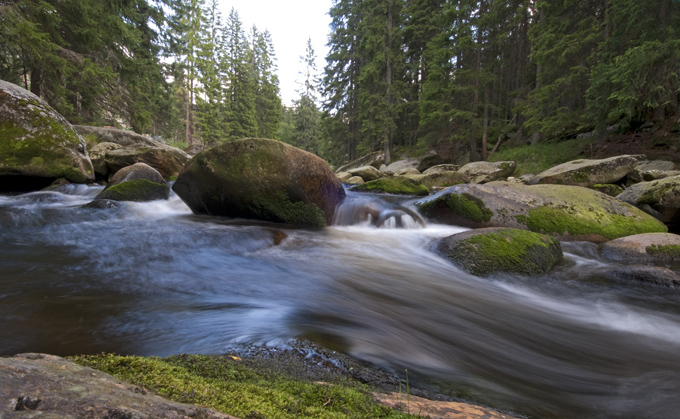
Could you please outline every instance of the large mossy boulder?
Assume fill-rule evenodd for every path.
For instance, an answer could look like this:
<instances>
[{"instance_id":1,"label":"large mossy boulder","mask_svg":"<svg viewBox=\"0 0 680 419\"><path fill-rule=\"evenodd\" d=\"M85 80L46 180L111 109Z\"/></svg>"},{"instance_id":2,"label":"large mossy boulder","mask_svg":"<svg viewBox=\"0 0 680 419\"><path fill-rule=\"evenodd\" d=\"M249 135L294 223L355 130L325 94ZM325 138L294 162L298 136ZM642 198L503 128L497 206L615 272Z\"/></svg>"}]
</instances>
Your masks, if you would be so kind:
<instances>
[{"instance_id":1,"label":"large mossy boulder","mask_svg":"<svg viewBox=\"0 0 680 419\"><path fill-rule=\"evenodd\" d=\"M586 159L567 162L551 168L537 175L530 180L528 184L552 184L571 185L588 187L597 184L610 184L617 183L633 171L634 166L645 158L644 156L636 155L623 155L597 160L590 160Z\"/></svg>"},{"instance_id":2,"label":"large mossy boulder","mask_svg":"<svg viewBox=\"0 0 680 419\"><path fill-rule=\"evenodd\" d=\"M56 179L63 178L76 183L83 183L94 180L94 172L82 138L72 127L67 120L34 94L13 84L0 80L0 191L27 191L41 189L53 183Z\"/></svg>"},{"instance_id":3,"label":"large mossy boulder","mask_svg":"<svg viewBox=\"0 0 680 419\"><path fill-rule=\"evenodd\" d=\"M494 273L512 273L526 275L538 275L548 272L562 258L563 254L559 241L552 237L523 230L503 228L486 228L482 229L471 230L453 235L440 240L435 243L436 252L449 259L464 270L474 275L481 276L487 276Z\"/></svg>"},{"instance_id":4,"label":"large mossy boulder","mask_svg":"<svg viewBox=\"0 0 680 419\"><path fill-rule=\"evenodd\" d=\"M159 172L144 163L137 163L120 170L114 174L108 186L96 196L95 200L134 201L139 202L168 199L170 190L169 187Z\"/></svg>"},{"instance_id":5,"label":"large mossy boulder","mask_svg":"<svg viewBox=\"0 0 680 419\"><path fill-rule=\"evenodd\" d=\"M321 227L332 223L335 207L346 196L342 185L326 162L315 155L276 140L249 138L226 143L200 153L187 164L172 188L194 213L253 219L313 227Z\"/></svg>"},{"instance_id":6,"label":"large mossy boulder","mask_svg":"<svg viewBox=\"0 0 680 419\"><path fill-rule=\"evenodd\" d=\"M421 183L429 189L438 188L444 188L463 183L470 183L470 178L466 175L456 171L435 171L428 174L408 175L405 176Z\"/></svg>"},{"instance_id":7,"label":"large mossy boulder","mask_svg":"<svg viewBox=\"0 0 680 419\"><path fill-rule=\"evenodd\" d=\"M602 255L607 259L626 262L646 263L653 262L680 262L680 235L665 233L650 233L646 234L639 234L612 240L601 245Z\"/></svg>"},{"instance_id":8,"label":"large mossy boulder","mask_svg":"<svg viewBox=\"0 0 680 419\"><path fill-rule=\"evenodd\" d=\"M400 176L390 176L364 183L360 185L353 186L350 190L358 192L364 192L383 193L421 196L425 196L429 194L429 189L421 183L412 179Z\"/></svg>"},{"instance_id":9,"label":"large mossy boulder","mask_svg":"<svg viewBox=\"0 0 680 419\"><path fill-rule=\"evenodd\" d=\"M457 171L469 177L471 183L486 183L498 180L505 179L513 174L516 168L516 163L512 161L489 162L483 161L479 161L466 164Z\"/></svg>"},{"instance_id":10,"label":"large mossy boulder","mask_svg":"<svg viewBox=\"0 0 680 419\"><path fill-rule=\"evenodd\" d=\"M432 221L475 228L492 227L505 227L522 229L550 235L561 240L581 240L600 242L636 234L668 231L665 225L637 208L605 194L582 187L561 185L537 185L531 186L507 182L494 182L486 184L466 184L453 186L415 203L421 213Z\"/></svg>"},{"instance_id":11,"label":"large mossy boulder","mask_svg":"<svg viewBox=\"0 0 680 419\"><path fill-rule=\"evenodd\" d=\"M648 182L643 182L632 185L623 192L617 198L632 205L634 205L642 209L646 212L654 216L663 222L676 227L680 222L680 175Z\"/></svg>"}]
</instances>

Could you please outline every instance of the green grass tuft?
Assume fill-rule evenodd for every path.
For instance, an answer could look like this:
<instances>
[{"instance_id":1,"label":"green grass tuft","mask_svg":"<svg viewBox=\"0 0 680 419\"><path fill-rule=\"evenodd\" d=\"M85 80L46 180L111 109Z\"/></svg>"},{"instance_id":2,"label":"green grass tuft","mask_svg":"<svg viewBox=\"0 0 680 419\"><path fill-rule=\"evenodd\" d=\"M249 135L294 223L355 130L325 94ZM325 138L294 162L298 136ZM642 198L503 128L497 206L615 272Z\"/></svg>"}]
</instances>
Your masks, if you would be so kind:
<instances>
[{"instance_id":1,"label":"green grass tuft","mask_svg":"<svg viewBox=\"0 0 680 419\"><path fill-rule=\"evenodd\" d=\"M594 139L586 139L582 140L570 140L558 142L549 142L504 149L493 154L489 160L493 162L504 161L515 161L518 165L513 175L518 176L529 173L536 174L560 164L570 161L589 157L583 155L583 151L588 150L590 146L594 144Z\"/></svg>"}]
</instances>

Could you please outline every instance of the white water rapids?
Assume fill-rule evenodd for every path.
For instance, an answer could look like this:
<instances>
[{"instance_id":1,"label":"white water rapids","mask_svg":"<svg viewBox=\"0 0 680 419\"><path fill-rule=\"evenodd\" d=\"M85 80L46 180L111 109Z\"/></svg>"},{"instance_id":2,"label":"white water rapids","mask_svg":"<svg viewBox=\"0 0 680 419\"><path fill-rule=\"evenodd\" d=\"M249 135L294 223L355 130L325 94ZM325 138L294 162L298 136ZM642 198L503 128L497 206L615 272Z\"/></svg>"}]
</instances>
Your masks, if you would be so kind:
<instances>
[{"instance_id":1,"label":"white water rapids","mask_svg":"<svg viewBox=\"0 0 680 419\"><path fill-rule=\"evenodd\" d=\"M395 203L388 204L377 198L349 194L339 225L320 230L297 229L273 224L193 215L175 195L168 201L126 204L116 209L81 209L99 190L91 187L75 187L56 193L0 197L0 355L31 351L66 355L102 352L164 356L177 353L220 353L237 344L280 345L301 335L402 374L407 367L410 379L437 391L538 417L571 418L672 418L680 411L680 290L606 279L604 272L616 265L599 257L597 246L587 243L563 243L565 258L549 275L533 278L505 275L483 278L471 277L429 250L434 241L465 229L435 224L423 228ZM376 218L360 223L351 214L367 205L398 212L402 220L388 216L375 227Z\"/></svg>"}]
</instances>

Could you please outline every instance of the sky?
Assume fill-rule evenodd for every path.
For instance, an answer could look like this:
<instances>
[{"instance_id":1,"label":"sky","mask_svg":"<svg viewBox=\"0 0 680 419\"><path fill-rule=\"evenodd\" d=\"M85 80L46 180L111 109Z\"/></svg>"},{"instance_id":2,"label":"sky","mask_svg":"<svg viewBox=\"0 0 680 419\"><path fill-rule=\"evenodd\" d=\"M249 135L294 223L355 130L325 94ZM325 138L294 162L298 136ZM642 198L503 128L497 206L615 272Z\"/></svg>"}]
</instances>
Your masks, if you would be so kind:
<instances>
[{"instance_id":1,"label":"sky","mask_svg":"<svg viewBox=\"0 0 680 419\"><path fill-rule=\"evenodd\" d=\"M281 95L284 105L289 106L300 95L295 92L300 89L296 82L302 82L304 78L299 74L304 67L299 58L305 55L307 41L310 37L317 60L317 71L321 73L326 63L325 58L328 51L326 44L328 40L330 19L328 12L332 5L332 0L221 0L221 8L223 19L228 16L232 7L236 10L246 32L254 25L261 31L268 30L272 37L277 61Z\"/></svg>"}]
</instances>

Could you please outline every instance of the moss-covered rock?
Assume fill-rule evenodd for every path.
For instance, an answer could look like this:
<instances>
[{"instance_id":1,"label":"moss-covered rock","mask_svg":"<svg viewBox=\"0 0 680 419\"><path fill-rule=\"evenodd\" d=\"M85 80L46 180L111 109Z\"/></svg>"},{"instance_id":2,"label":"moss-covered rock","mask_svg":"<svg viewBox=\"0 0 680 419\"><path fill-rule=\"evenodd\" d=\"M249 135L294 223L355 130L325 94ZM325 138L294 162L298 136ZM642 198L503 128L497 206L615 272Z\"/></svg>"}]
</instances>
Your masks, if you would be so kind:
<instances>
[{"instance_id":1,"label":"moss-covered rock","mask_svg":"<svg viewBox=\"0 0 680 419\"><path fill-rule=\"evenodd\" d=\"M605 258L612 260L627 262L672 262L676 261L680 262L680 235L665 233L651 233L647 234L640 234L621 238L604 243L601 246L602 253Z\"/></svg>"},{"instance_id":2,"label":"moss-covered rock","mask_svg":"<svg viewBox=\"0 0 680 419\"><path fill-rule=\"evenodd\" d=\"M529 184L552 184L571 185L588 187L597 184L612 184L618 182L632 172L635 165L639 162L644 159L644 156L634 155L622 155L599 160L590 160L586 159L567 162L549 169L539 174L532 178Z\"/></svg>"},{"instance_id":3,"label":"moss-covered rock","mask_svg":"<svg viewBox=\"0 0 680 419\"><path fill-rule=\"evenodd\" d=\"M113 176L109 185L100 193L94 199L99 200L134 201L140 202L156 200L168 199L170 190L160 173L151 167L143 163L138 163L122 169Z\"/></svg>"},{"instance_id":4,"label":"moss-covered rock","mask_svg":"<svg viewBox=\"0 0 680 419\"><path fill-rule=\"evenodd\" d=\"M539 185L529 186L507 182L494 182L482 185L474 184L457 185L442 191L415 204L424 216L438 222L475 228L488 227L505 227L522 229L550 235L561 240L582 240L600 242L636 234L668 231L665 225L637 208L602 193L581 187L558 185Z\"/></svg>"},{"instance_id":5,"label":"moss-covered rock","mask_svg":"<svg viewBox=\"0 0 680 419\"><path fill-rule=\"evenodd\" d=\"M49 186L55 179L64 178L76 183L82 183L94 180L94 172L85 148L85 143L66 120L42 100L28 91L10 83L0 80L0 190L14 190L19 191L36 190Z\"/></svg>"},{"instance_id":6,"label":"moss-covered rock","mask_svg":"<svg viewBox=\"0 0 680 419\"><path fill-rule=\"evenodd\" d=\"M413 175L407 175L406 177L417 181L421 183L429 189L438 188L444 188L463 183L470 183L470 178L466 175L456 171L434 171L427 174Z\"/></svg>"},{"instance_id":7,"label":"moss-covered rock","mask_svg":"<svg viewBox=\"0 0 680 419\"><path fill-rule=\"evenodd\" d=\"M360 192L366 192L383 193L409 195L424 196L429 194L429 189L417 181L401 176L392 176L370 181L360 185L353 186L350 190Z\"/></svg>"},{"instance_id":8,"label":"moss-covered rock","mask_svg":"<svg viewBox=\"0 0 680 419\"><path fill-rule=\"evenodd\" d=\"M250 138L226 143L198 154L188 163L178 177L173 189L195 213L254 219L291 224L301 226L321 227L331 223L336 205L346 196L341 183L325 161L312 154L275 140Z\"/></svg>"},{"instance_id":9,"label":"moss-covered rock","mask_svg":"<svg viewBox=\"0 0 680 419\"><path fill-rule=\"evenodd\" d=\"M503 161L495 162L479 161L466 164L457 171L469 177L471 183L486 183L507 178L513 174L516 168L516 163L512 161Z\"/></svg>"},{"instance_id":10,"label":"moss-covered rock","mask_svg":"<svg viewBox=\"0 0 680 419\"><path fill-rule=\"evenodd\" d=\"M558 240L552 237L523 230L502 228L487 228L483 229L471 230L441 239L435 245L436 252L448 258L467 272L479 276L485 276L495 273L512 273L526 275L538 275L548 272L562 257L562 251Z\"/></svg>"},{"instance_id":11,"label":"moss-covered rock","mask_svg":"<svg viewBox=\"0 0 680 419\"><path fill-rule=\"evenodd\" d=\"M676 171L676 164L670 161L655 160L653 161L642 161L635 165L632 171L628 175L628 183L631 184L647 181L651 181L668 177L680 175L680 171Z\"/></svg>"},{"instance_id":12,"label":"moss-covered rock","mask_svg":"<svg viewBox=\"0 0 680 419\"><path fill-rule=\"evenodd\" d=\"M617 196L617 198L632 205L634 205L653 215L664 223L676 225L680 223L680 176L675 176L648 182L638 183L627 188L624 192Z\"/></svg>"},{"instance_id":13,"label":"moss-covered rock","mask_svg":"<svg viewBox=\"0 0 680 419\"><path fill-rule=\"evenodd\" d=\"M616 197L623 192L623 188L621 186L614 184L596 184L589 187L592 189L604 193L610 196Z\"/></svg>"}]
</instances>

